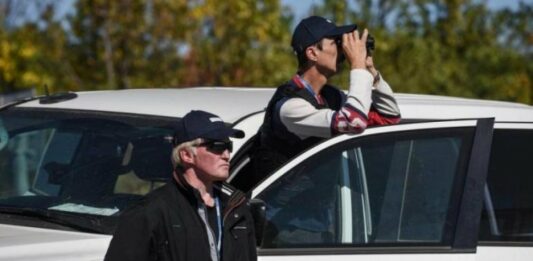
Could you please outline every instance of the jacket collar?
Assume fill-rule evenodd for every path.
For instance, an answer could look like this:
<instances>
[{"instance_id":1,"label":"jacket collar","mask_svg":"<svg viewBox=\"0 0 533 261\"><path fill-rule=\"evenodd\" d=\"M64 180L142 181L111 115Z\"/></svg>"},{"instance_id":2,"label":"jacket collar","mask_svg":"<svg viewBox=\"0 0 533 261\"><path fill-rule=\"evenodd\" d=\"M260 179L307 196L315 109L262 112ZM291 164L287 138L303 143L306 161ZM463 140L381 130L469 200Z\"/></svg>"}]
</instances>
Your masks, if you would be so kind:
<instances>
[{"instance_id":1,"label":"jacket collar","mask_svg":"<svg viewBox=\"0 0 533 261\"><path fill-rule=\"evenodd\" d=\"M223 182L214 182L213 185L214 194L215 192L220 198L223 205L224 213L223 212L224 217L235 208L243 204L246 200L246 195L241 191L236 189L227 183ZM172 179L177 189L192 203L197 204L197 202L203 202L200 196L200 192L196 189L191 186L185 179L181 173L177 173L173 179Z\"/></svg>"},{"instance_id":2,"label":"jacket collar","mask_svg":"<svg viewBox=\"0 0 533 261\"><path fill-rule=\"evenodd\" d=\"M200 192L195 188L190 185L185 179L181 173L177 173L172 180L176 187L182 194L186 196L189 201L197 204L197 202L203 202ZM221 182L214 182L213 185L213 193L221 198L221 202L225 202L225 200L233 195L234 190L228 184Z\"/></svg>"}]
</instances>

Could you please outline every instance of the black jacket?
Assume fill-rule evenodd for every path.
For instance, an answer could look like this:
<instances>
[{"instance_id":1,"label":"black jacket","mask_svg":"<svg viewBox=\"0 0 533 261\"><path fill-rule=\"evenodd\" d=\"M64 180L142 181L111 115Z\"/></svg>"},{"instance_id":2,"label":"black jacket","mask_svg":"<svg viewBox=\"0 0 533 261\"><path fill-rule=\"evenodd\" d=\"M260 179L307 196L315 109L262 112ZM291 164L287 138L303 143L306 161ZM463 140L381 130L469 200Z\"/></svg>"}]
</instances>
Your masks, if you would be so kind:
<instances>
[{"instance_id":1,"label":"black jacket","mask_svg":"<svg viewBox=\"0 0 533 261\"><path fill-rule=\"evenodd\" d=\"M185 187L173 181L151 193L143 200L123 213L120 218L119 224L106 254L105 260L118 260L122 261L135 260L180 260L211 261L210 251L206 228L197 211L199 193L190 187ZM253 221L243 193L225 186L219 189L223 210L223 228L222 261L257 260Z\"/></svg>"}]
</instances>

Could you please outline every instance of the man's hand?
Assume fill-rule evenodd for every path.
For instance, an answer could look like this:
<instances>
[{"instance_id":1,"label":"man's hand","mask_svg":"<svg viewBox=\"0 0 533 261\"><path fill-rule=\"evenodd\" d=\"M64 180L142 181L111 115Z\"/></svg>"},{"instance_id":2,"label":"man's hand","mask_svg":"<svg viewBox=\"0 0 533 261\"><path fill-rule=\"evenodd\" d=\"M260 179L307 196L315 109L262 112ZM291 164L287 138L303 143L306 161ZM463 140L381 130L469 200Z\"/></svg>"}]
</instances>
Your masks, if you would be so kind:
<instances>
[{"instance_id":1,"label":"man's hand","mask_svg":"<svg viewBox=\"0 0 533 261\"><path fill-rule=\"evenodd\" d=\"M357 30L349 33L343 34L342 38L342 44L343 50L347 59L350 64L351 69L367 69L366 61L367 53L366 46L366 42L368 34L368 30L366 28L360 38L359 33Z\"/></svg>"}]
</instances>

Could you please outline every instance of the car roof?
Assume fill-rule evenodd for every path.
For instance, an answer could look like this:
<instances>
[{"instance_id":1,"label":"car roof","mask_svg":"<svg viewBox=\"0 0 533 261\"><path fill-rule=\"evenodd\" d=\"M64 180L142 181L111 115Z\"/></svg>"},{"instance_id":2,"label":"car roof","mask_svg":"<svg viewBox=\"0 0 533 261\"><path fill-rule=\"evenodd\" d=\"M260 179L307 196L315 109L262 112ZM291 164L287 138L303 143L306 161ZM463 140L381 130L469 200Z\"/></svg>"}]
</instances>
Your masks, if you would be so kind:
<instances>
[{"instance_id":1,"label":"car roof","mask_svg":"<svg viewBox=\"0 0 533 261\"><path fill-rule=\"evenodd\" d=\"M398 102L403 119L454 119L495 117L497 121L504 122L533 122L533 107L525 104L510 102L464 98L453 97L433 95L407 94L397 94L395 96Z\"/></svg>"},{"instance_id":2,"label":"car roof","mask_svg":"<svg viewBox=\"0 0 533 261\"><path fill-rule=\"evenodd\" d=\"M263 111L276 89L272 88L194 87L192 88L160 89L135 89L79 92L77 98L50 104L41 104L36 100L21 104L16 107L26 107L102 111L154 115L180 118L192 109L208 111L218 115L226 122L232 123L251 113ZM445 119L495 117L499 121L524 121L533 122L533 106L518 103L432 95L414 94L394 94L399 104L403 119Z\"/></svg>"},{"instance_id":3,"label":"car roof","mask_svg":"<svg viewBox=\"0 0 533 261\"><path fill-rule=\"evenodd\" d=\"M22 104L16 107L23 107L84 110L128 113L182 118L189 110L204 110L218 115L226 122L231 123L252 112L262 111L273 93L273 89L251 88L202 87L195 88L165 89L133 89L98 91L77 92L77 98L50 104L40 104L38 100L33 101Z\"/></svg>"}]
</instances>

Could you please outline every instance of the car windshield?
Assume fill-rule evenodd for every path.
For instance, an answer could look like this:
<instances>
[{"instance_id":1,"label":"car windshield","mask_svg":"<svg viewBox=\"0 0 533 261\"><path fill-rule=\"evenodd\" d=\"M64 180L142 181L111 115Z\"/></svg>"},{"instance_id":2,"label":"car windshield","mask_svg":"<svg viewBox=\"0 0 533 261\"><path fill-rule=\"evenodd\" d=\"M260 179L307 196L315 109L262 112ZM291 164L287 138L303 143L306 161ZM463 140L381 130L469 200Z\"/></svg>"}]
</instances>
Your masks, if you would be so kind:
<instances>
[{"instance_id":1,"label":"car windshield","mask_svg":"<svg viewBox=\"0 0 533 261\"><path fill-rule=\"evenodd\" d=\"M109 233L112 229L120 212L130 204L149 192L165 183L172 173L172 168L170 160L172 125L178 120L169 118L123 114L93 112L20 109L11 109L0 112L0 224L10 218L9 223L17 223L21 216L38 220L37 226L50 226L44 223L56 223L68 229L73 229Z\"/></svg>"}]
</instances>

